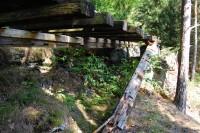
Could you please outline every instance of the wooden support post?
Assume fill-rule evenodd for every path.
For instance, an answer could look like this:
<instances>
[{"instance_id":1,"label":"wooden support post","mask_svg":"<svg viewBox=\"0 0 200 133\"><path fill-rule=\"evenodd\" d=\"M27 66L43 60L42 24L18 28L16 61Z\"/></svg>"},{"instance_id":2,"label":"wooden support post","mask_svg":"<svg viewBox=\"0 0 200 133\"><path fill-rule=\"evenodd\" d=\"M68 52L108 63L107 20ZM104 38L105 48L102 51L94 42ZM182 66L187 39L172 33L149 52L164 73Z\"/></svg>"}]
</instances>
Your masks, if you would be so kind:
<instances>
[{"instance_id":1,"label":"wooden support post","mask_svg":"<svg viewBox=\"0 0 200 133\"><path fill-rule=\"evenodd\" d=\"M114 48L112 45L112 43L110 39L98 38L88 37L90 38L85 38L84 45L86 48L91 49L108 48Z\"/></svg>"},{"instance_id":2,"label":"wooden support post","mask_svg":"<svg viewBox=\"0 0 200 133\"><path fill-rule=\"evenodd\" d=\"M155 42L150 44L147 48L140 62L127 87L124 94L120 100L120 101L114 113L112 118L114 118L107 123L103 131L103 133L118 133L125 128L126 122L131 110L133 109L133 106L138 92L140 88L141 83L144 77L145 69L146 71L149 66L149 61L151 57L159 53L159 49L157 45L158 42L156 40Z\"/></svg>"}]
</instances>

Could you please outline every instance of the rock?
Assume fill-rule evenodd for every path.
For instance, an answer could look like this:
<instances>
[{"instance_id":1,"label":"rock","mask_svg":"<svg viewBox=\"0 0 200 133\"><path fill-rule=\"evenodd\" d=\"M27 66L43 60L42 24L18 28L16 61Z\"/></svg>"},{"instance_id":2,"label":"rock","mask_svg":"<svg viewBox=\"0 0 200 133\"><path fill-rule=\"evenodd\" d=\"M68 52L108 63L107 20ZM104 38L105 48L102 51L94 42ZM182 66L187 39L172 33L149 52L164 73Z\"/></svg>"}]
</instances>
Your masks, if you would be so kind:
<instances>
[{"instance_id":1,"label":"rock","mask_svg":"<svg viewBox=\"0 0 200 133\"><path fill-rule=\"evenodd\" d=\"M116 49L111 52L110 59L113 63L118 63L123 59L124 59L128 57L128 53L126 48L122 49Z\"/></svg>"},{"instance_id":2,"label":"rock","mask_svg":"<svg viewBox=\"0 0 200 133\"><path fill-rule=\"evenodd\" d=\"M8 62L13 64L14 63L20 64L37 62L41 62L45 64L51 64L51 58L53 54L53 52L51 48L19 48L11 47L13 48L0 48L0 64L2 64L2 62L8 63Z\"/></svg>"},{"instance_id":3,"label":"rock","mask_svg":"<svg viewBox=\"0 0 200 133\"><path fill-rule=\"evenodd\" d=\"M155 72L154 76L155 80L160 82L161 84L161 86L166 95L170 97L174 97L176 92L177 81L178 71L178 62L177 53L167 52L169 53L164 55L166 56L161 57L161 66L162 64L161 68L164 68L159 72Z\"/></svg>"},{"instance_id":4,"label":"rock","mask_svg":"<svg viewBox=\"0 0 200 133\"><path fill-rule=\"evenodd\" d=\"M139 46L136 46L128 48L128 56L131 57L140 57L140 53L141 55L140 51L140 47Z\"/></svg>"}]
</instances>

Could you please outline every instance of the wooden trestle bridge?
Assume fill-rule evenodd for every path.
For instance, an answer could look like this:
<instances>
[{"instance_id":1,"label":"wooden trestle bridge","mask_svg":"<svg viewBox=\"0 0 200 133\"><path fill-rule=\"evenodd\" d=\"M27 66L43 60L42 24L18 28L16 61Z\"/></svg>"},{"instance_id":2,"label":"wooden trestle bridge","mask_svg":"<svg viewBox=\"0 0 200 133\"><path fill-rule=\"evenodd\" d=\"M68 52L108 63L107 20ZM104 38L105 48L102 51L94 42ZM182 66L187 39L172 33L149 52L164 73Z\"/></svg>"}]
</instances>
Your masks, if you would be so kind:
<instances>
[{"instance_id":1,"label":"wooden trestle bridge","mask_svg":"<svg viewBox=\"0 0 200 133\"><path fill-rule=\"evenodd\" d=\"M156 36L152 36L144 33L140 28L129 25L126 20L116 20L108 13L96 13L94 5L87 0L13 0L2 0L0 3L0 47L54 47L74 47L97 48L113 48L130 47L133 42L143 42L148 46L141 60L126 89L124 94L119 103L113 115L98 129L94 132L119 132L125 128L127 118L132 107L144 76L145 71L149 65L149 60L152 55L158 54L159 48L157 47L159 40Z\"/></svg>"}]
</instances>

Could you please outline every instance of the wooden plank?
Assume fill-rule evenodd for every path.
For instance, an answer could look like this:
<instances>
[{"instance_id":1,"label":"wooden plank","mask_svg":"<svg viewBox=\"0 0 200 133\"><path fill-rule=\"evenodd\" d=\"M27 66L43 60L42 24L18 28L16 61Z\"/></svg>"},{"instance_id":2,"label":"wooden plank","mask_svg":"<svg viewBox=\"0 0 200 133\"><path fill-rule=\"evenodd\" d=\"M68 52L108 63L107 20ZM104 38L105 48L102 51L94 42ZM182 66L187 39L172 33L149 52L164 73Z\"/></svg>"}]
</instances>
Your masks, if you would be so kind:
<instances>
[{"instance_id":1,"label":"wooden plank","mask_svg":"<svg viewBox=\"0 0 200 133\"><path fill-rule=\"evenodd\" d=\"M120 100L120 101L113 115L113 119L107 124L103 131L103 133L111 132L113 133L117 133L123 130L126 124L126 122L131 110L133 109L133 104L134 106L135 99L140 88L141 83L144 77L145 70L148 68L149 64L149 60L152 56L157 54L159 53L159 49L157 45L158 43L156 39L155 41L148 46L140 62L127 87L124 94Z\"/></svg>"},{"instance_id":2,"label":"wooden plank","mask_svg":"<svg viewBox=\"0 0 200 133\"><path fill-rule=\"evenodd\" d=\"M104 38L108 38L112 40L132 41L142 41L150 39L147 37L141 29L137 27L133 27L129 26L128 29L124 27L122 31L122 26L120 31L119 28L120 27L115 27L115 24L113 27L103 28L97 30L97 28L93 28L92 30L88 29L81 30L77 31L67 31L59 32L67 35L72 36L89 37ZM123 31L125 30L127 30L128 31ZM127 27L126 25L125 27Z\"/></svg>"},{"instance_id":3,"label":"wooden plank","mask_svg":"<svg viewBox=\"0 0 200 133\"><path fill-rule=\"evenodd\" d=\"M32 22L24 24L13 24L13 26L10 26L18 29L35 30L41 30L59 29L64 29L81 28L85 28L102 27L100 28L110 27L114 24L112 16L108 13L98 13L93 17L95 18L77 19L60 19L62 20L56 19L52 19L51 21L47 20L39 22ZM61 31L57 30L57 31L55 30L54 33L56 32L58 33Z\"/></svg>"},{"instance_id":4,"label":"wooden plank","mask_svg":"<svg viewBox=\"0 0 200 133\"><path fill-rule=\"evenodd\" d=\"M60 4L53 5L42 7L31 9L29 9L18 11L8 13L4 13L0 14L0 25L3 26L8 26L11 24L19 22L30 22L34 20L35 19L44 20L48 19L50 22L52 18L62 18L64 19L78 17L93 17L94 15L94 7L91 3L84 0L78 0L80 1L71 2L67 2ZM35 20L34 22L36 22Z\"/></svg>"},{"instance_id":5,"label":"wooden plank","mask_svg":"<svg viewBox=\"0 0 200 133\"><path fill-rule=\"evenodd\" d=\"M65 45L67 47L70 45L68 44L58 43L45 41L29 40L22 39L10 38L0 38L0 47L50 47L48 46L53 47L51 46L55 47L57 45L62 45L60 46Z\"/></svg>"},{"instance_id":6,"label":"wooden plank","mask_svg":"<svg viewBox=\"0 0 200 133\"><path fill-rule=\"evenodd\" d=\"M21 39L9 38L1 38L0 36L0 47L50 47L54 48L59 47L63 47L67 48L72 47L79 48L84 46L82 45L81 45L77 43L78 44L66 43L62 43L52 42L46 41L30 40Z\"/></svg>"},{"instance_id":7,"label":"wooden plank","mask_svg":"<svg viewBox=\"0 0 200 133\"><path fill-rule=\"evenodd\" d=\"M128 22L125 20L122 20L118 21L114 21L114 23L113 27L108 27L101 29L103 28L96 27L98 28L93 28L92 31L101 32L105 32L105 31L109 32L112 31L113 33L113 31L117 32L121 32L129 30L128 29Z\"/></svg>"},{"instance_id":8,"label":"wooden plank","mask_svg":"<svg viewBox=\"0 0 200 133\"><path fill-rule=\"evenodd\" d=\"M70 31L62 32L66 35L75 37L78 36L85 37L104 38L108 38L112 40L130 41L146 41L159 40L159 43L161 43L161 41L157 36L153 36L145 34L144 33L143 31L139 29L134 29L138 31L133 32L133 31L132 29L132 33L128 32L108 32L110 31L106 32L101 32L85 31Z\"/></svg>"},{"instance_id":9,"label":"wooden plank","mask_svg":"<svg viewBox=\"0 0 200 133\"><path fill-rule=\"evenodd\" d=\"M13 0L15 1L11 0L3 0L1 1L0 2L0 13L5 12L9 12L18 10L31 8L44 6L46 5L50 5L66 2L69 0Z\"/></svg>"},{"instance_id":10,"label":"wooden plank","mask_svg":"<svg viewBox=\"0 0 200 133\"><path fill-rule=\"evenodd\" d=\"M120 33L116 32L94 32L78 31L73 31L71 32L65 33L65 35L76 37L76 36L83 37L89 37L104 38L108 38L112 40L130 41L143 41L147 39L150 39L146 37L147 38L143 38L143 36L139 34L135 33L129 33L123 32L125 33L118 32Z\"/></svg>"},{"instance_id":11,"label":"wooden plank","mask_svg":"<svg viewBox=\"0 0 200 133\"><path fill-rule=\"evenodd\" d=\"M130 33L128 32L117 32L113 30L114 31L105 31L101 32L95 31L90 31L84 30L78 31L74 30L76 31L65 31L59 32L66 35L75 36L86 36L84 37L95 36L93 37L97 36L95 37L102 36L127 36L132 35L132 36L134 35L143 37L141 35L135 32ZM59 33L57 32L52 32L55 33Z\"/></svg>"},{"instance_id":12,"label":"wooden plank","mask_svg":"<svg viewBox=\"0 0 200 133\"><path fill-rule=\"evenodd\" d=\"M22 39L31 40L44 41L48 42L63 43L79 44L83 44L83 40L82 40L79 38L75 38L64 35L58 35L46 33L32 32L23 30L11 29L4 28L0 28L0 36L1 38L5 38Z\"/></svg>"}]
</instances>

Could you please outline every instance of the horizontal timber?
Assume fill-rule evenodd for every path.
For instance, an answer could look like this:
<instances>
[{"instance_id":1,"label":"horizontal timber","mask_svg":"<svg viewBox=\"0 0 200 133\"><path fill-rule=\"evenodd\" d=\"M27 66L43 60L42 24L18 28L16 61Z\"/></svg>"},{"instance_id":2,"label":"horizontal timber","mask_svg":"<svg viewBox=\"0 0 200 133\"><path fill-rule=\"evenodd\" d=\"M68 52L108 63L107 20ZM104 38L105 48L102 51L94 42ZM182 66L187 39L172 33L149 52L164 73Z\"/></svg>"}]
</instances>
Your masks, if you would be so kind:
<instances>
[{"instance_id":1,"label":"horizontal timber","mask_svg":"<svg viewBox=\"0 0 200 133\"><path fill-rule=\"evenodd\" d=\"M78 31L71 31L73 32L69 32L63 33L66 35L76 37L76 36L83 37L89 37L104 38L108 38L112 40L116 40L131 41L145 41L143 40L150 38L146 36L145 35L145 39L143 35L136 33L122 32L124 33L120 32L108 32L110 31L106 32L107 31L103 32L94 32Z\"/></svg>"},{"instance_id":2,"label":"horizontal timber","mask_svg":"<svg viewBox=\"0 0 200 133\"><path fill-rule=\"evenodd\" d=\"M35 23L38 21L44 21L48 19L50 22L52 18L53 19L57 18L60 19L67 19L77 17L83 17L81 18L88 17L93 17L94 15L94 11L95 9L92 3L88 2L85 0L78 0L80 1L71 2L71 1L59 4L46 6L37 8L21 10L8 13L1 13L0 16L0 26L7 26L15 24L24 23L24 24L27 23L34 21Z\"/></svg>"},{"instance_id":3,"label":"horizontal timber","mask_svg":"<svg viewBox=\"0 0 200 133\"><path fill-rule=\"evenodd\" d=\"M95 14L94 18L76 19L60 19L62 20L57 19L53 20L53 19L50 21L48 20L35 23L36 22L32 22L24 24L14 24L14 25L10 27L13 27L18 29L31 30L47 30L60 29L64 29L81 28L88 28L99 27L103 28L110 27L114 25L113 19L111 15L107 13L99 13ZM60 31L58 30L57 30L58 33ZM54 31L56 32L56 30Z\"/></svg>"},{"instance_id":4,"label":"horizontal timber","mask_svg":"<svg viewBox=\"0 0 200 133\"><path fill-rule=\"evenodd\" d=\"M23 30L11 29L5 28L1 28L0 31L0 38L8 38L24 40L40 41L52 43L55 42L53 43L58 43L69 44L67 43L74 44L83 44L83 40L79 38L76 38L64 35L58 35L46 33L34 32L27 31Z\"/></svg>"},{"instance_id":5,"label":"horizontal timber","mask_svg":"<svg viewBox=\"0 0 200 133\"><path fill-rule=\"evenodd\" d=\"M70 0L3 0L1 1L0 2L0 13L5 12L15 11L18 10L32 8L37 7L41 7L43 6L56 4L66 2Z\"/></svg>"},{"instance_id":6,"label":"horizontal timber","mask_svg":"<svg viewBox=\"0 0 200 133\"><path fill-rule=\"evenodd\" d=\"M51 42L47 41L31 40L22 39L10 38L1 38L0 36L0 47L54 47L52 48L59 47L67 47L65 48L73 47L77 48L82 47L84 46L78 43L67 43Z\"/></svg>"}]
</instances>

